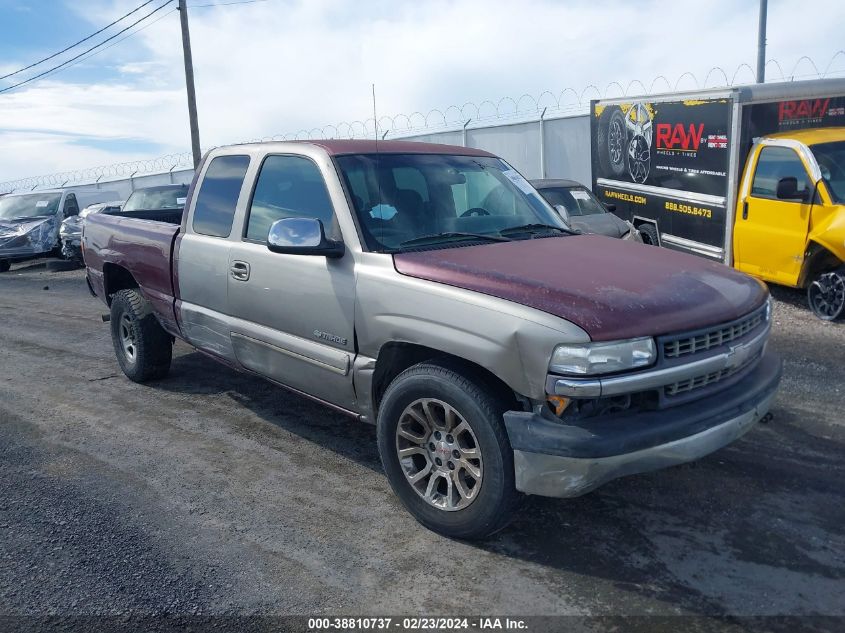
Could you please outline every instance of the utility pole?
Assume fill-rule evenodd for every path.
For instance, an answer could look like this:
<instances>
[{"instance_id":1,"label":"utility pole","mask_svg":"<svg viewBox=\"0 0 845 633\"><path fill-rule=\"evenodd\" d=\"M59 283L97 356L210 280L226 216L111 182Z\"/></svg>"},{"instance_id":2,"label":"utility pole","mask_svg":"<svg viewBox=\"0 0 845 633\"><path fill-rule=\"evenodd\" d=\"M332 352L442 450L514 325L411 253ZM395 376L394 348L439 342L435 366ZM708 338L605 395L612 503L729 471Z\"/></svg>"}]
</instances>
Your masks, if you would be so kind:
<instances>
[{"instance_id":1,"label":"utility pole","mask_svg":"<svg viewBox=\"0 0 845 633\"><path fill-rule=\"evenodd\" d=\"M756 79L758 83L764 83L765 79L765 65L766 43L767 4L767 0L760 0L758 31L758 44L757 67Z\"/></svg>"},{"instance_id":2,"label":"utility pole","mask_svg":"<svg viewBox=\"0 0 845 633\"><path fill-rule=\"evenodd\" d=\"M194 168L198 167L201 159L201 155L194 78L187 8L186 0L178 0L178 7L180 14L181 27L185 72L192 149Z\"/></svg>"}]
</instances>

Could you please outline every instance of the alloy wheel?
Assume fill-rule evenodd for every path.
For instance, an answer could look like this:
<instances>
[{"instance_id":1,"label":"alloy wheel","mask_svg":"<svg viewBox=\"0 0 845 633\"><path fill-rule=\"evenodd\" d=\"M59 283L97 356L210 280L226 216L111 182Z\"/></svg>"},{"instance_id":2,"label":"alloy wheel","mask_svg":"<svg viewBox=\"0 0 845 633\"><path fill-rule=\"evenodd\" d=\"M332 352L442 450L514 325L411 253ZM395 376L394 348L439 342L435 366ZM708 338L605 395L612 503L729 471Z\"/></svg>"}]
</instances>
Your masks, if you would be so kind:
<instances>
[{"instance_id":1,"label":"alloy wheel","mask_svg":"<svg viewBox=\"0 0 845 633\"><path fill-rule=\"evenodd\" d=\"M418 495L431 505L444 511L452 511L464 509L477 498L482 484L483 470L481 450L470 424L459 412L447 403L438 399L418 399L406 407L401 416L396 431L396 449L400 464L407 480Z\"/></svg>"}]
</instances>

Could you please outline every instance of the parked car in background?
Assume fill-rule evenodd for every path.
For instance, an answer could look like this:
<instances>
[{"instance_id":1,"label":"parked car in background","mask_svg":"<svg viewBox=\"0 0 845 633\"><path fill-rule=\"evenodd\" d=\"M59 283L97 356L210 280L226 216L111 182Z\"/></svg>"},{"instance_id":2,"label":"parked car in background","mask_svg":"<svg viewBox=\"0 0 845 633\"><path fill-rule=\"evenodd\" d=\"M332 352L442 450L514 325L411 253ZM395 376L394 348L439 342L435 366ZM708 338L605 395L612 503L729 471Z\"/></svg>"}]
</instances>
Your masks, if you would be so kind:
<instances>
[{"instance_id":1,"label":"parked car in background","mask_svg":"<svg viewBox=\"0 0 845 633\"><path fill-rule=\"evenodd\" d=\"M694 460L735 440L766 416L780 380L781 362L768 343L772 309L765 285L735 270L697 257L601 236L573 233L527 181L505 161L480 149L399 141L327 140L216 147L198 167L185 212L169 221L150 221L145 212L98 213L87 218L83 241L89 288L109 306L111 334L117 360L126 377L139 383L166 377L178 337L225 364L280 384L360 420L376 423L378 449L390 484L404 505L423 525L454 538L484 537L504 527L516 512L522 493L561 497L579 496L614 478Z\"/></svg>"},{"instance_id":2,"label":"parked car in background","mask_svg":"<svg viewBox=\"0 0 845 633\"><path fill-rule=\"evenodd\" d=\"M162 212L167 216L167 212L180 211L177 215L181 218L181 211L185 206L189 186L185 184L170 184L141 188L133 191L122 207L121 212L132 213L133 217L142 217L141 212L148 212L151 219Z\"/></svg>"},{"instance_id":3,"label":"parked car in background","mask_svg":"<svg viewBox=\"0 0 845 633\"><path fill-rule=\"evenodd\" d=\"M60 246L59 229L63 218L77 215L80 209L94 203L112 200L119 196L113 191L90 190L90 191L45 190L33 193L11 194L0 197L0 272L8 271L12 261L24 260L51 254L58 255Z\"/></svg>"},{"instance_id":4,"label":"parked car in background","mask_svg":"<svg viewBox=\"0 0 845 633\"><path fill-rule=\"evenodd\" d=\"M616 205L601 203L587 187L575 181L563 179L544 179L530 181L548 203L553 206L568 226L582 233L590 233L642 242L641 236L631 223L623 220L612 213Z\"/></svg>"},{"instance_id":5,"label":"parked car in background","mask_svg":"<svg viewBox=\"0 0 845 633\"><path fill-rule=\"evenodd\" d=\"M78 215L69 216L63 220L59 231L61 242L61 253L66 261L75 262L79 265L83 264L81 249L82 227L85 219L88 215L104 211L119 211L125 201L119 200L93 204L82 209Z\"/></svg>"}]
</instances>

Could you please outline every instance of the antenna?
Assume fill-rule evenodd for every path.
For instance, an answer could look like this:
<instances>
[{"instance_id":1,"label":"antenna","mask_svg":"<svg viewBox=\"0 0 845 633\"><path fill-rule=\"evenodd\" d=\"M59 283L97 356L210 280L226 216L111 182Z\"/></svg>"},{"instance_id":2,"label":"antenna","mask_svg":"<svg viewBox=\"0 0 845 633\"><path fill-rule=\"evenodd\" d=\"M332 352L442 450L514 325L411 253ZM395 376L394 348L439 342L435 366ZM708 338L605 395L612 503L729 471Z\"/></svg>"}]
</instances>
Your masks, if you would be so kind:
<instances>
[{"instance_id":1,"label":"antenna","mask_svg":"<svg viewBox=\"0 0 845 633\"><path fill-rule=\"evenodd\" d=\"M378 124L376 104L375 86L373 82L372 87L373 115L374 121L374 129L376 148L376 153L378 153Z\"/></svg>"}]
</instances>

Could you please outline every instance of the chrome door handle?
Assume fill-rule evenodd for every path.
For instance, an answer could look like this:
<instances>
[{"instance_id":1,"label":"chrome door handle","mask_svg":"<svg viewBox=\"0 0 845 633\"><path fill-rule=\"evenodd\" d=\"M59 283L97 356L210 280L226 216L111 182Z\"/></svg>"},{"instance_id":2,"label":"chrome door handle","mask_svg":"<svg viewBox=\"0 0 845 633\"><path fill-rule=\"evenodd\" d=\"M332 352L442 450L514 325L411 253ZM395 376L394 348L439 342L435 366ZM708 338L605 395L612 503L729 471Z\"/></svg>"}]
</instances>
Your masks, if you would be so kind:
<instances>
[{"instance_id":1,"label":"chrome door handle","mask_svg":"<svg viewBox=\"0 0 845 633\"><path fill-rule=\"evenodd\" d=\"M243 281L248 280L250 275L250 266L248 263L240 261L235 261L231 263L230 272L233 279Z\"/></svg>"}]
</instances>

